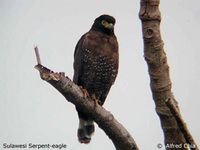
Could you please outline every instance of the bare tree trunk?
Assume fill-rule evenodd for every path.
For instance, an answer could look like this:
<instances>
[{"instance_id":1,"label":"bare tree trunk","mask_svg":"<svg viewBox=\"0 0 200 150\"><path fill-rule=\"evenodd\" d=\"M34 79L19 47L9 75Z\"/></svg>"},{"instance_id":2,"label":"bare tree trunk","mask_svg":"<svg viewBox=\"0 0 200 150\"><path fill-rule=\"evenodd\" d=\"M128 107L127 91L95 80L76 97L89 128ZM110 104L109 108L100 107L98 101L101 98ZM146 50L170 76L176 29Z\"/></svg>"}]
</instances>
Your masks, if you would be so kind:
<instances>
[{"instance_id":1,"label":"bare tree trunk","mask_svg":"<svg viewBox=\"0 0 200 150\"><path fill-rule=\"evenodd\" d=\"M156 111L160 118L162 128L164 133L165 139L165 144L166 146L170 144L182 145L182 149L188 149L183 146L186 142L186 141L175 119L171 113L165 102L166 99L172 99L178 110L178 104L175 100L172 92L171 91L171 82L169 72L169 67L167 63L167 58L165 52L163 48L164 44L161 38L160 29L161 15L159 9L159 0L141 0L141 6L139 16L142 22L142 28L144 44L144 57L147 63L150 77L150 84L153 96L154 101L156 106ZM176 147L172 148L165 147L168 149L176 149Z\"/></svg>"}]
</instances>

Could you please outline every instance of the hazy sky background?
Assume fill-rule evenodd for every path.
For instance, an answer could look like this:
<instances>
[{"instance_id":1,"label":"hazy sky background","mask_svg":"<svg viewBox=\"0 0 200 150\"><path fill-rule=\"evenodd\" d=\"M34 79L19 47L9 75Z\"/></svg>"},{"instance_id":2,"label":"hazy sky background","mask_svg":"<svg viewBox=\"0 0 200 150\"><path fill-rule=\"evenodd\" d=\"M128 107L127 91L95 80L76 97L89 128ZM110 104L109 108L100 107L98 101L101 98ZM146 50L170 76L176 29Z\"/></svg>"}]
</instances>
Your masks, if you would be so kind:
<instances>
[{"instance_id":1,"label":"hazy sky background","mask_svg":"<svg viewBox=\"0 0 200 150\"><path fill-rule=\"evenodd\" d=\"M112 0L108 1L104 0L99 1L89 0L80 1L75 0L0 0L0 43L1 51L0 66L1 72L0 99L0 116L1 120L0 129L0 149L2 149L4 143L22 144L26 143L43 144L58 144L62 143L67 144L69 150L111 150L115 148L112 143L101 129L96 125L96 131L89 145L82 145L78 143L77 139L78 117L73 105L65 100L64 97L48 84L40 79L38 71L33 68L36 63L34 51L34 45L38 46L43 65L57 72L62 71L71 78L73 77L73 55L75 46L81 35L89 30L95 18L102 14L109 14L114 16L117 20L115 30L119 42L120 50L120 68L118 76L114 86L112 87L104 107L113 114L116 118L132 135L141 150L145 150L149 149L156 150L158 142L164 144L163 133L160 126L160 122L156 112L149 85L149 77L147 71L147 66L143 56L143 45L141 27L141 23L138 16L140 2L135 0L126 0L120 1ZM200 22L200 0L194 0L190 1L182 0L163 0L160 5L160 9L162 14L161 33L165 44L165 50L167 54L171 77L173 85L172 89L177 100L183 117L186 123L197 144L200 146L200 126L199 115L200 111L199 107L200 103L200 76L199 41L200 30L199 26Z\"/></svg>"}]
</instances>

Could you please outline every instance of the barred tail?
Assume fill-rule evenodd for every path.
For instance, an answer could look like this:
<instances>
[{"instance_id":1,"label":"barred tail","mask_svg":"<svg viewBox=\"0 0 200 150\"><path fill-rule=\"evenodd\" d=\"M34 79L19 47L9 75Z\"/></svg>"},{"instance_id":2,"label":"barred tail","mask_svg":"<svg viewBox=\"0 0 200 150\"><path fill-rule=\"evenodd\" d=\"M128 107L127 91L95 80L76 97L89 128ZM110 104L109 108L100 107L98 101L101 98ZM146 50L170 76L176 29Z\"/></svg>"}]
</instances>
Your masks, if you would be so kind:
<instances>
[{"instance_id":1,"label":"barred tail","mask_svg":"<svg viewBox=\"0 0 200 150\"><path fill-rule=\"evenodd\" d=\"M79 118L79 123L78 134L77 132L78 139L80 143L88 144L91 140L91 137L95 130L94 125L94 124L93 120L85 120L81 118Z\"/></svg>"}]
</instances>

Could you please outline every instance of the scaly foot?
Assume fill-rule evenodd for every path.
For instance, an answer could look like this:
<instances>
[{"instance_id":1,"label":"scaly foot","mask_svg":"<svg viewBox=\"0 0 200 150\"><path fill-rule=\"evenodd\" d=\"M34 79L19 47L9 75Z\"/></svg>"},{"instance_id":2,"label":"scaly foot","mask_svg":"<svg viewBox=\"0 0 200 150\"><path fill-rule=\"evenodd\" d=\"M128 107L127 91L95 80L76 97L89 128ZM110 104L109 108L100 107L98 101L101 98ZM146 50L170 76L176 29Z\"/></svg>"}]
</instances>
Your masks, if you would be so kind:
<instances>
[{"instance_id":1,"label":"scaly foot","mask_svg":"<svg viewBox=\"0 0 200 150\"><path fill-rule=\"evenodd\" d=\"M87 90L85 89L81 86L79 86L84 95L84 98L88 98L90 96Z\"/></svg>"},{"instance_id":2,"label":"scaly foot","mask_svg":"<svg viewBox=\"0 0 200 150\"><path fill-rule=\"evenodd\" d=\"M94 100L95 104L95 106L96 108L98 104L102 102L96 98L95 94L94 94L90 97Z\"/></svg>"}]
</instances>

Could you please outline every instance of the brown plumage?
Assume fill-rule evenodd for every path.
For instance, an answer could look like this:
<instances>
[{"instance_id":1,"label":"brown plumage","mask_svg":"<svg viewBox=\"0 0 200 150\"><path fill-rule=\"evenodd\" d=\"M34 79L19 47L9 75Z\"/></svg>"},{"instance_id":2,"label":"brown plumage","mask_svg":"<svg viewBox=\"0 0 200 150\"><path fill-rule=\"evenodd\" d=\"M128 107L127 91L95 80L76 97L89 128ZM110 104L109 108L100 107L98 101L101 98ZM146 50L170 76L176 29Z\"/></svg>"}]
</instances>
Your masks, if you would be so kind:
<instances>
[{"instance_id":1,"label":"brown plumage","mask_svg":"<svg viewBox=\"0 0 200 150\"><path fill-rule=\"evenodd\" d=\"M95 98L99 100L99 105L103 105L106 98L111 87L114 82L118 72L118 64L119 60L118 47L118 43L116 37L114 33L114 29L115 19L111 16L107 15L103 15L97 18L96 18L92 27L88 32L84 34L78 42L75 49L74 58L74 76L73 80L77 85L82 86L82 88L87 90L90 96L95 95ZM78 136L79 142L84 143L89 143L91 139L91 136L94 131L94 125L93 120L78 108L76 108L78 112L80 122L79 123Z\"/></svg>"}]
</instances>

